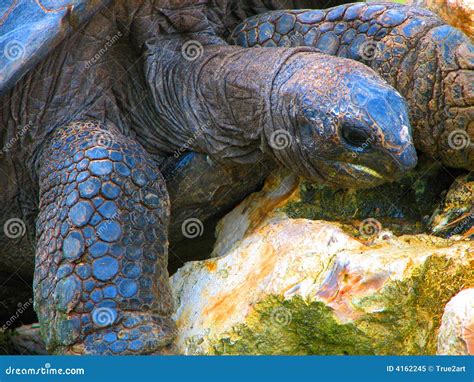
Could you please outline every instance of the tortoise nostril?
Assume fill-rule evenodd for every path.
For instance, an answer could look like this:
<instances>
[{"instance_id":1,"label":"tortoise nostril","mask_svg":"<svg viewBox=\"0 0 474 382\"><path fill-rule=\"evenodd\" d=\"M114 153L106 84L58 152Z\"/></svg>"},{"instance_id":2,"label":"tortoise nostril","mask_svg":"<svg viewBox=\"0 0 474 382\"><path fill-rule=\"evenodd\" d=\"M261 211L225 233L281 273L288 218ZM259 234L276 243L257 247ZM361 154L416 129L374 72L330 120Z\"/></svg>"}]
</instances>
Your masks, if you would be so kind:
<instances>
[{"instance_id":1,"label":"tortoise nostril","mask_svg":"<svg viewBox=\"0 0 474 382\"><path fill-rule=\"evenodd\" d=\"M401 171L405 172L412 169L417 165L418 159L416 151L413 146L409 148L405 149L403 153L398 157L398 161L399 167Z\"/></svg>"},{"instance_id":2,"label":"tortoise nostril","mask_svg":"<svg viewBox=\"0 0 474 382\"><path fill-rule=\"evenodd\" d=\"M344 124L341 129L341 134L346 143L358 150L365 150L371 148L372 139L370 135L364 130L358 127L348 124Z\"/></svg>"}]
</instances>

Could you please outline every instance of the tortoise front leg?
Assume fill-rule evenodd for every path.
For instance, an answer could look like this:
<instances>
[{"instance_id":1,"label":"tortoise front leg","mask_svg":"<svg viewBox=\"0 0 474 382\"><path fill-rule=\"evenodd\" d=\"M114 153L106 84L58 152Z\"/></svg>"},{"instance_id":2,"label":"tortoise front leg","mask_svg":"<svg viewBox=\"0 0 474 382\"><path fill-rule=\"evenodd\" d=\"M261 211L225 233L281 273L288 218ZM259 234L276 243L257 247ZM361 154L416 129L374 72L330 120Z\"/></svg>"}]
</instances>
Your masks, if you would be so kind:
<instances>
[{"instance_id":1,"label":"tortoise front leg","mask_svg":"<svg viewBox=\"0 0 474 382\"><path fill-rule=\"evenodd\" d=\"M410 118L414 131L414 140L417 148L449 166L474 170L474 131L472 123L474 116L474 91L472 85L474 81L474 46L462 32L448 25L434 14L428 11L398 4L380 3L354 3L323 10L290 10L270 12L252 17L237 26L229 39L230 43L245 47L304 46L315 47L326 53L359 61L371 67L406 98L410 107Z\"/></svg>"},{"instance_id":2,"label":"tortoise front leg","mask_svg":"<svg viewBox=\"0 0 474 382\"><path fill-rule=\"evenodd\" d=\"M114 127L96 122L76 122L55 132L42 153L38 170L40 186L40 212L37 222L36 270L34 279L35 307L49 351L56 353L77 354L144 354L153 352L172 341L175 326L170 318L172 312L172 298L168 282L167 261L167 236L169 213L169 201L163 178L144 149L130 138L123 135Z\"/></svg>"}]
</instances>

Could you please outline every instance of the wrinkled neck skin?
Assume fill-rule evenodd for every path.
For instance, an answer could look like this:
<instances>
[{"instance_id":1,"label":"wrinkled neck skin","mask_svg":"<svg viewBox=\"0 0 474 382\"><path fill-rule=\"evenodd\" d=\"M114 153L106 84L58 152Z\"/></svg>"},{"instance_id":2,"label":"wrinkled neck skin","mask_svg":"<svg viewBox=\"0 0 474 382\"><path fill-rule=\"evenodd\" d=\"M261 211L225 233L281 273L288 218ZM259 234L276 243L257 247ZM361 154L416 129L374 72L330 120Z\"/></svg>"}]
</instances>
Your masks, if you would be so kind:
<instances>
[{"instance_id":1,"label":"wrinkled neck skin","mask_svg":"<svg viewBox=\"0 0 474 382\"><path fill-rule=\"evenodd\" d=\"M166 153L180 153L185 149L208 154L218 161L230 161L238 163L253 163L264 158L263 150L271 155L263 130L269 119L271 85L286 60L299 51L315 51L310 48L297 48L286 52L265 50L259 51L230 46L218 36L225 36L241 21L250 15L272 9L282 9L293 7L310 6L310 0L261 1L243 2L237 1L217 0L211 4L207 1L183 0L173 0L158 9L155 2L146 1L138 8L131 2L126 2L122 8L124 17L122 23L127 25L134 43L145 53L144 66L145 75L149 90L153 95L153 102L159 127L153 133L153 150Z\"/></svg>"},{"instance_id":2,"label":"wrinkled neck skin","mask_svg":"<svg viewBox=\"0 0 474 382\"><path fill-rule=\"evenodd\" d=\"M178 150L185 145L194 151L203 152L220 161L228 160L239 163L252 163L261 159L266 151L269 130L276 129L271 123L271 98L272 84L289 58L301 51L307 51L308 48L261 50L248 49L228 46L224 44L198 45L196 40L189 41L196 49L183 49L183 40L172 40L160 39L151 43L146 64L146 76L155 101L160 121L160 133L162 149L172 148ZM197 55L194 60L189 57L193 54Z\"/></svg>"}]
</instances>

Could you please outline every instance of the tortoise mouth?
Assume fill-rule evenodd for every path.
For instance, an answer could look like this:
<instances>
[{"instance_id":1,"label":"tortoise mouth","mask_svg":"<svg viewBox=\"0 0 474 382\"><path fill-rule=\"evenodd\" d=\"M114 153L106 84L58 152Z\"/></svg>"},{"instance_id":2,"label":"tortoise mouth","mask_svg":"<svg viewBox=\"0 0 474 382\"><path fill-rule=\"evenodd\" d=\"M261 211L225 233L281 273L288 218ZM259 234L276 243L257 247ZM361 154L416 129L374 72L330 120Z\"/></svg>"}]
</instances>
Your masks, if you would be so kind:
<instances>
[{"instance_id":1,"label":"tortoise mouth","mask_svg":"<svg viewBox=\"0 0 474 382\"><path fill-rule=\"evenodd\" d=\"M363 165L352 164L350 163L346 163L345 166L355 172L359 172L360 173L365 175L363 176L368 176L372 177L376 179L386 180L387 178L388 177L384 176L374 169L371 168Z\"/></svg>"},{"instance_id":2,"label":"tortoise mouth","mask_svg":"<svg viewBox=\"0 0 474 382\"><path fill-rule=\"evenodd\" d=\"M334 188L356 189L363 188L371 188L394 180L394 178L387 174L382 173L378 170L368 166L364 165L332 160L330 161L327 160L316 163L309 163L307 167L312 176L306 176L314 181L322 183Z\"/></svg>"},{"instance_id":3,"label":"tortoise mouth","mask_svg":"<svg viewBox=\"0 0 474 382\"><path fill-rule=\"evenodd\" d=\"M381 173L376 169L363 165L344 162L334 162L330 165L337 171L330 174L328 181L337 185L347 188L367 188L374 187L393 180L390 176Z\"/></svg>"}]
</instances>

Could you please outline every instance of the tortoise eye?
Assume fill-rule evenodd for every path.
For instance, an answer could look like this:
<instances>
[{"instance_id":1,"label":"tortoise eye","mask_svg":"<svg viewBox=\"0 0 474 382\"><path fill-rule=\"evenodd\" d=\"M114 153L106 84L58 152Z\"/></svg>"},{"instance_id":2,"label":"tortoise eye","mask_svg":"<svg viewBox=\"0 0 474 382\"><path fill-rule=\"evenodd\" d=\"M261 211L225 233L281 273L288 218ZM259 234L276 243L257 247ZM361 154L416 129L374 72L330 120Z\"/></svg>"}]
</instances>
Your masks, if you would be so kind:
<instances>
[{"instance_id":1,"label":"tortoise eye","mask_svg":"<svg viewBox=\"0 0 474 382\"><path fill-rule=\"evenodd\" d=\"M371 146L371 142L372 140L370 135L364 130L362 128L346 124L343 124L341 131L342 137L349 145L361 150L369 149Z\"/></svg>"}]
</instances>

